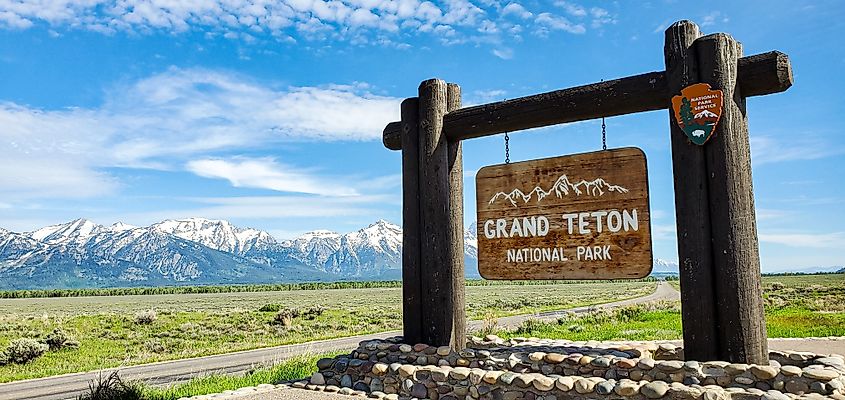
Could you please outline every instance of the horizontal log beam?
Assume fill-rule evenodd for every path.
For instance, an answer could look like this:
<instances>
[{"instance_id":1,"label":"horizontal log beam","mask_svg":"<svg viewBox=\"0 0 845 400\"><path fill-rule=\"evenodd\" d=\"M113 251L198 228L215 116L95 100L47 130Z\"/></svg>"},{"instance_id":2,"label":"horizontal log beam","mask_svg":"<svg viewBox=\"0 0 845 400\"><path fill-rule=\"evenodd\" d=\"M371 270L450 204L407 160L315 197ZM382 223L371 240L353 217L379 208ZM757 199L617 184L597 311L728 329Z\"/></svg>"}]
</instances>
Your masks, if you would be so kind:
<instances>
[{"instance_id":1,"label":"horizontal log beam","mask_svg":"<svg viewBox=\"0 0 845 400\"><path fill-rule=\"evenodd\" d=\"M661 71L565 89L455 110L445 115L443 132L450 141L455 141L564 123L663 109L667 109L674 94L668 92L665 72ZM777 51L740 58L738 62L738 80L742 95L748 97L777 93L787 90L793 83L791 64L787 55ZM384 146L392 150L401 150L401 130L398 122L390 122L383 131Z\"/></svg>"}]
</instances>

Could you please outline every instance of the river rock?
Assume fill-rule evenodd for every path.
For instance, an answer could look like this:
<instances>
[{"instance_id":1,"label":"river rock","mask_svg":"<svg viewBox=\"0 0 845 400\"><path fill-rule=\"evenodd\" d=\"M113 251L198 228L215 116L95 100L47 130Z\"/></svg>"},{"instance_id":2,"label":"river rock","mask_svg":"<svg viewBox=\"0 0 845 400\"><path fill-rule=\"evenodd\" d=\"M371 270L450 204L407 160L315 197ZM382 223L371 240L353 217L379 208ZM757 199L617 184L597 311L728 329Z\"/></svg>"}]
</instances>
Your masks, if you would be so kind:
<instances>
[{"instance_id":1,"label":"river rock","mask_svg":"<svg viewBox=\"0 0 845 400\"><path fill-rule=\"evenodd\" d=\"M803 369L803 376L808 378L815 379L823 381L829 381L837 378L841 375L839 373L831 369L816 368L812 368L808 367L808 368Z\"/></svg>"},{"instance_id":2,"label":"river rock","mask_svg":"<svg viewBox=\"0 0 845 400\"><path fill-rule=\"evenodd\" d=\"M595 381L587 378L576 378L574 383L574 387L577 392L581 394L587 394L592 393L595 387L596 383Z\"/></svg>"},{"instance_id":3,"label":"river rock","mask_svg":"<svg viewBox=\"0 0 845 400\"><path fill-rule=\"evenodd\" d=\"M639 384L630 380L625 379L617 383L614 388L614 392L618 395L623 396L632 396L638 393L639 388Z\"/></svg>"},{"instance_id":4,"label":"river rock","mask_svg":"<svg viewBox=\"0 0 845 400\"><path fill-rule=\"evenodd\" d=\"M655 381L647 383L640 388L640 393L648 398L655 399L663 397L669 389L669 385L662 381Z\"/></svg>"},{"instance_id":5,"label":"river rock","mask_svg":"<svg viewBox=\"0 0 845 400\"><path fill-rule=\"evenodd\" d=\"M325 385L326 381L324 375L318 372L316 372L311 376L310 381L310 383L316 385Z\"/></svg>"},{"instance_id":6,"label":"river rock","mask_svg":"<svg viewBox=\"0 0 845 400\"><path fill-rule=\"evenodd\" d=\"M574 378L570 376L563 376L556 379L555 384L556 388L560 390L565 392L571 390L574 385Z\"/></svg>"},{"instance_id":7,"label":"river rock","mask_svg":"<svg viewBox=\"0 0 845 400\"><path fill-rule=\"evenodd\" d=\"M752 365L750 368L751 373L758 379L766 380L774 378L778 373L778 369L774 367L770 366Z\"/></svg>"},{"instance_id":8,"label":"river rock","mask_svg":"<svg viewBox=\"0 0 845 400\"><path fill-rule=\"evenodd\" d=\"M538 376L532 381L534 388L540 391L548 391L552 390L555 386L555 379L545 376Z\"/></svg>"}]
</instances>

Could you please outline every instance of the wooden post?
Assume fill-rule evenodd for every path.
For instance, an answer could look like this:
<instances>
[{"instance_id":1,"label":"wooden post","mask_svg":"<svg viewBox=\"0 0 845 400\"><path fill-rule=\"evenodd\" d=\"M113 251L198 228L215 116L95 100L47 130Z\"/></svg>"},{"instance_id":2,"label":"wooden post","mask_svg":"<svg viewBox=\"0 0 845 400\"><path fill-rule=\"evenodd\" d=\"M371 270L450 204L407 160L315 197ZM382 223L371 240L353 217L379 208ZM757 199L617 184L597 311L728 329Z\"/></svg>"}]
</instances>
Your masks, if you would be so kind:
<instances>
[{"instance_id":1,"label":"wooden post","mask_svg":"<svg viewBox=\"0 0 845 400\"><path fill-rule=\"evenodd\" d=\"M452 334L450 341L450 346L457 351L464 349L466 345L465 288L465 271L464 246L463 183L462 146L460 141L449 142L448 146L449 186L449 209L450 217L449 236L451 277L453 302L454 306L452 315L453 319ZM447 86L447 113L461 108L461 89L459 85L450 82Z\"/></svg>"},{"instance_id":2,"label":"wooden post","mask_svg":"<svg viewBox=\"0 0 845 400\"><path fill-rule=\"evenodd\" d=\"M717 314L714 288L707 178L704 148L690 142L677 124L668 100L669 119L673 166L677 234L680 273L683 335L686 359L695 360L717 360L719 355L719 346L717 332ZM698 81L698 68L693 43L701 35L698 26L690 21L679 21L666 29L664 50L667 81L670 93L680 93L681 89Z\"/></svg>"},{"instance_id":3,"label":"wooden post","mask_svg":"<svg viewBox=\"0 0 845 400\"><path fill-rule=\"evenodd\" d=\"M419 137L418 123L419 103L417 98L408 98L401 103L401 127L402 153L403 225L402 269L403 291L403 334L405 342L413 344L422 342L422 324L420 254L419 176Z\"/></svg>"},{"instance_id":4,"label":"wooden post","mask_svg":"<svg viewBox=\"0 0 845 400\"><path fill-rule=\"evenodd\" d=\"M446 139L442 134L443 118L447 109L447 83L438 79L430 79L422 82L419 88L419 167L420 177L419 181L421 264L421 276L425 278L421 280L422 306L422 339L424 343L436 346L450 345L454 321L455 306L464 307L454 303L449 231L451 226L449 206L450 201L448 144Z\"/></svg>"},{"instance_id":5,"label":"wooden post","mask_svg":"<svg viewBox=\"0 0 845 400\"><path fill-rule=\"evenodd\" d=\"M723 92L723 108L721 118L710 141L704 147L708 175L710 224L718 310L720 353L719 360L768 365L765 318L762 300L759 253L752 182L750 150L745 100L737 82L737 63L742 54L742 46L727 34L720 33L699 38L695 44L698 59L700 80Z\"/></svg>"}]
</instances>

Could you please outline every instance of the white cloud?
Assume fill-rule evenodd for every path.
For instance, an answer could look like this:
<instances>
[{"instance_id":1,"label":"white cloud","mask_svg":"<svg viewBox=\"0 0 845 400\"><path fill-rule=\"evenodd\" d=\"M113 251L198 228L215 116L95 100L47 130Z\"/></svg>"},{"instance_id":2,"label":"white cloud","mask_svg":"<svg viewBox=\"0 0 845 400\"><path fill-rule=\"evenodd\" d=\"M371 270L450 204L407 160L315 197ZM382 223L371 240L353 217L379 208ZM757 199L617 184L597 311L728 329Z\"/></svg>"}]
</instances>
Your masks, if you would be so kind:
<instances>
[{"instance_id":1,"label":"white cloud","mask_svg":"<svg viewBox=\"0 0 845 400\"><path fill-rule=\"evenodd\" d=\"M162 73L113 90L104 104L97 108L73 108L54 110L43 110L10 103L0 103L0 155L0 194L5 197L31 198L56 196L71 197L87 197L103 195L113 191L120 185L106 170L114 167L180 169L188 160L201 159L216 151L234 151L252 149L287 141L339 141L378 140L385 124L395 118L400 99L372 95L363 84L316 87L277 88L227 73L204 70L182 70L173 68Z\"/></svg>"},{"instance_id":2,"label":"white cloud","mask_svg":"<svg viewBox=\"0 0 845 400\"><path fill-rule=\"evenodd\" d=\"M495 56L504 60L509 60L513 58L514 54L513 50L509 48L496 48L498 49L493 49L492 52Z\"/></svg>"},{"instance_id":3,"label":"white cloud","mask_svg":"<svg viewBox=\"0 0 845 400\"><path fill-rule=\"evenodd\" d=\"M700 25L703 27L712 26L719 22L724 23L729 22L729 17L725 16L719 11L713 11L703 17Z\"/></svg>"},{"instance_id":4,"label":"white cloud","mask_svg":"<svg viewBox=\"0 0 845 400\"><path fill-rule=\"evenodd\" d=\"M576 17L583 17L587 15L587 10L582 6L574 3L563 1L556 1L554 4L557 6L562 8L569 14Z\"/></svg>"},{"instance_id":5,"label":"white cloud","mask_svg":"<svg viewBox=\"0 0 845 400\"><path fill-rule=\"evenodd\" d=\"M300 218L355 216L378 216L384 212L381 208L386 204L394 204L398 196L370 195L360 196L254 196L197 198L189 199L198 204L195 208L160 211L149 213L132 214L122 217L135 224L146 224L170 218L183 218L188 215L195 215L215 219L239 219Z\"/></svg>"},{"instance_id":6,"label":"white cloud","mask_svg":"<svg viewBox=\"0 0 845 400\"><path fill-rule=\"evenodd\" d=\"M582 34L586 32L585 27L581 24L575 24L571 22L565 17L559 16L547 12L536 15L535 22L538 27L535 33L542 37L547 36L550 29L551 30L559 30L568 32L574 34Z\"/></svg>"},{"instance_id":7,"label":"white cloud","mask_svg":"<svg viewBox=\"0 0 845 400\"><path fill-rule=\"evenodd\" d=\"M813 160L838 155L845 153L845 147L830 143L820 137L810 134L806 134L784 138L761 135L755 135L750 138L752 161L755 166L773 163L800 160Z\"/></svg>"},{"instance_id":8,"label":"white cloud","mask_svg":"<svg viewBox=\"0 0 845 400\"><path fill-rule=\"evenodd\" d=\"M106 34L126 33L139 34L199 32L249 43L264 40L294 43L301 39L312 41L343 40L355 45L378 45L402 47L403 38L421 33L433 35L446 44L496 42L503 39L502 32L509 32L516 22L530 22L536 14L517 2L482 0L285 0L278 1L250 0L165 1L161 0L41 0L25 2L0 1L0 29L28 29L39 26L58 36L64 30L86 30ZM557 1L569 15L579 18L593 16L593 26L601 26L606 17L597 16L598 6L588 9L574 3ZM539 31L547 32L558 28L543 25L534 27ZM582 30L583 26L576 25L562 30ZM450 29L433 29L441 25ZM443 37L442 33L450 33L452 37ZM517 34L510 39L520 40Z\"/></svg>"},{"instance_id":9,"label":"white cloud","mask_svg":"<svg viewBox=\"0 0 845 400\"><path fill-rule=\"evenodd\" d=\"M357 194L356 190L323 177L317 177L305 172L278 163L274 160L269 158L238 158L233 160L213 159L207 159L193 160L187 163L186 169L202 177L226 179L235 187L257 188L277 191L336 196L349 196Z\"/></svg>"},{"instance_id":10,"label":"white cloud","mask_svg":"<svg viewBox=\"0 0 845 400\"><path fill-rule=\"evenodd\" d=\"M836 232L832 233L760 233L759 238L761 242L766 242L784 245L792 247L817 248L823 248L840 249L845 248L845 232Z\"/></svg>"},{"instance_id":11,"label":"white cloud","mask_svg":"<svg viewBox=\"0 0 845 400\"><path fill-rule=\"evenodd\" d=\"M501 12L501 15L505 16L510 15L514 15L518 17L523 19L527 19L533 16L533 13L524 8L521 4L517 3L510 3L504 7Z\"/></svg>"}]
</instances>

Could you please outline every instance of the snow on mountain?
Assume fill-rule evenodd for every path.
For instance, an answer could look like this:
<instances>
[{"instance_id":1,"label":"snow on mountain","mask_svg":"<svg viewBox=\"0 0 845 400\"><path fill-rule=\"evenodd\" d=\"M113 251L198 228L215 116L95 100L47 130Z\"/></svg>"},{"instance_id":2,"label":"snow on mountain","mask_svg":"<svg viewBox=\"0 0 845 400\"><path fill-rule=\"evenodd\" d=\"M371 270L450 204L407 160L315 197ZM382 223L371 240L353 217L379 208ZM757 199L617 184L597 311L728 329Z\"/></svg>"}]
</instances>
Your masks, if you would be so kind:
<instances>
[{"instance_id":1,"label":"snow on mountain","mask_svg":"<svg viewBox=\"0 0 845 400\"><path fill-rule=\"evenodd\" d=\"M673 273L677 274L679 271L679 266L677 262L672 261L659 258L655 258L653 264L653 268L652 273Z\"/></svg>"},{"instance_id":2,"label":"snow on mountain","mask_svg":"<svg viewBox=\"0 0 845 400\"><path fill-rule=\"evenodd\" d=\"M163 221L147 227L138 227L119 222L105 227L83 219L46 227L27 233L16 233L0 229L0 289L83 287L191 284L257 283L349 279L397 279L401 277L402 229L397 225L381 220L357 231L345 234L322 230L313 231L291 240L279 242L266 232L254 229L237 227L226 221L196 218ZM476 277L477 243L474 224L465 231L465 255L468 275Z\"/></svg>"},{"instance_id":3,"label":"snow on mountain","mask_svg":"<svg viewBox=\"0 0 845 400\"><path fill-rule=\"evenodd\" d=\"M202 218L187 218L189 219L166 220L151 226L150 228L195 242L216 250L242 255L254 247L265 246L277 242L269 233L251 228L239 228L224 220L213 220Z\"/></svg>"},{"instance_id":4,"label":"snow on mountain","mask_svg":"<svg viewBox=\"0 0 845 400\"><path fill-rule=\"evenodd\" d=\"M340 245L341 235L335 232L326 230L316 230L304 234L292 240L286 241L281 245L290 250L289 254L295 259L319 269L323 269L322 267L331 256L340 249Z\"/></svg>"},{"instance_id":5,"label":"snow on mountain","mask_svg":"<svg viewBox=\"0 0 845 400\"><path fill-rule=\"evenodd\" d=\"M117 222L108 227L109 230L115 232L122 232L124 231L139 228L136 226L132 225L121 222Z\"/></svg>"},{"instance_id":6,"label":"snow on mountain","mask_svg":"<svg viewBox=\"0 0 845 400\"><path fill-rule=\"evenodd\" d=\"M468 226L468 227L464 232L464 251L465 255L471 258L476 259L478 258L478 249L477 228L477 224L474 222Z\"/></svg>"},{"instance_id":7,"label":"snow on mountain","mask_svg":"<svg viewBox=\"0 0 845 400\"><path fill-rule=\"evenodd\" d=\"M103 231L105 228L90 221L85 219L78 219L67 223L49 226L29 233L30 237L41 242L52 244L68 243L70 242L83 243L93 236Z\"/></svg>"},{"instance_id":8,"label":"snow on mountain","mask_svg":"<svg viewBox=\"0 0 845 400\"><path fill-rule=\"evenodd\" d=\"M383 277L394 277L401 272L402 229L396 225L383 220L379 220L367 227L340 237L339 249L327 259L322 269L327 272L347 277L354 277L358 278L366 276Z\"/></svg>"}]
</instances>

